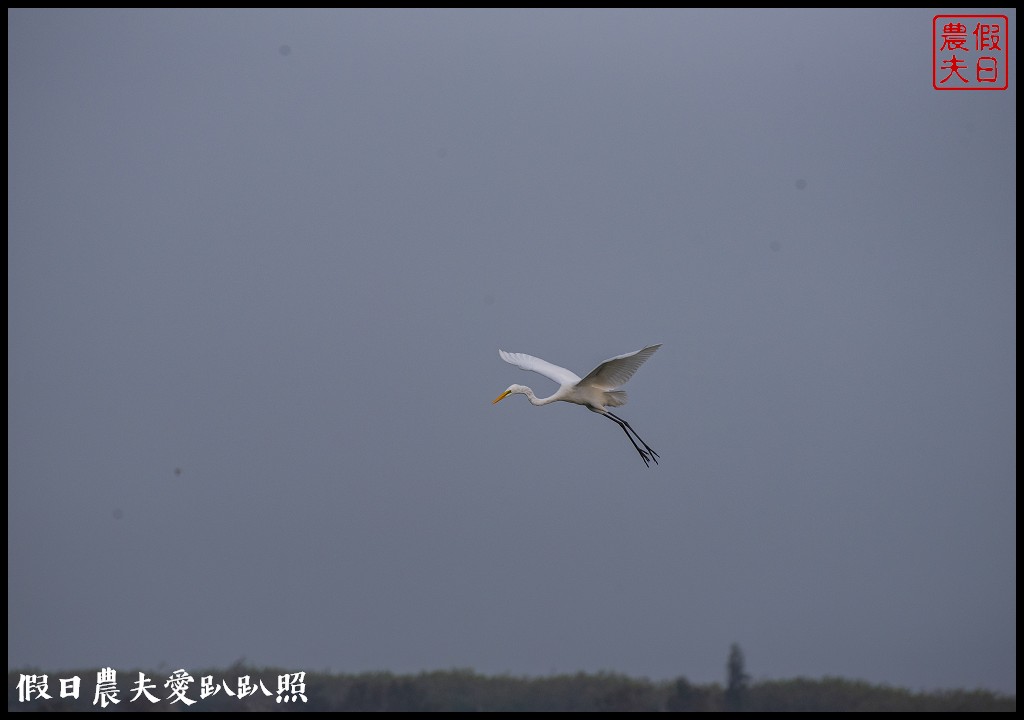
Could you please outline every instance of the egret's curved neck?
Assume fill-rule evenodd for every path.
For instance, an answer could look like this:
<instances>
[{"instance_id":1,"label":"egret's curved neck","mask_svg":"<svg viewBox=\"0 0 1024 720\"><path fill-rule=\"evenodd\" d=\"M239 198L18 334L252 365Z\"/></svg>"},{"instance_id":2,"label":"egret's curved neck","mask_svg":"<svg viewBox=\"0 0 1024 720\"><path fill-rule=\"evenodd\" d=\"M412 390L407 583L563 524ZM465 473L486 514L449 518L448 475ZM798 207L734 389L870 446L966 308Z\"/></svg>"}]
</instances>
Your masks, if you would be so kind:
<instances>
[{"instance_id":1,"label":"egret's curved neck","mask_svg":"<svg viewBox=\"0 0 1024 720\"><path fill-rule=\"evenodd\" d=\"M523 387L522 394L526 395L530 403L536 406L542 406L550 403L554 401L555 397L554 395L546 398L538 398L530 387Z\"/></svg>"}]
</instances>

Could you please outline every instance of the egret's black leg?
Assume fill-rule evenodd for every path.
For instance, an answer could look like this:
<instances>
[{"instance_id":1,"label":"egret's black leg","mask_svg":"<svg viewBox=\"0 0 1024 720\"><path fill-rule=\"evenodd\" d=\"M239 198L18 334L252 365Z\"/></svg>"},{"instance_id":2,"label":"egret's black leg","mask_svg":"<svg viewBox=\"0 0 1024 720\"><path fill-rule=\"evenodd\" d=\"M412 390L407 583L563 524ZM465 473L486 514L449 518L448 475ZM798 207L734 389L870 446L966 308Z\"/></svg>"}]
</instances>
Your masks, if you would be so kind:
<instances>
[{"instance_id":1,"label":"egret's black leg","mask_svg":"<svg viewBox=\"0 0 1024 720\"><path fill-rule=\"evenodd\" d=\"M659 464L655 453L637 436L640 441L647 449L650 453L643 451L630 434L631 427L625 421L609 412L605 411L603 415L617 424L621 427L641 457L648 468L652 458L656 464ZM632 432L635 436L635 431Z\"/></svg>"},{"instance_id":2,"label":"egret's black leg","mask_svg":"<svg viewBox=\"0 0 1024 720\"><path fill-rule=\"evenodd\" d=\"M650 454L652 460L658 465L659 454L647 445L631 426L628 422L606 410L607 415L617 422L626 429L628 429L627 436L631 432Z\"/></svg>"}]
</instances>

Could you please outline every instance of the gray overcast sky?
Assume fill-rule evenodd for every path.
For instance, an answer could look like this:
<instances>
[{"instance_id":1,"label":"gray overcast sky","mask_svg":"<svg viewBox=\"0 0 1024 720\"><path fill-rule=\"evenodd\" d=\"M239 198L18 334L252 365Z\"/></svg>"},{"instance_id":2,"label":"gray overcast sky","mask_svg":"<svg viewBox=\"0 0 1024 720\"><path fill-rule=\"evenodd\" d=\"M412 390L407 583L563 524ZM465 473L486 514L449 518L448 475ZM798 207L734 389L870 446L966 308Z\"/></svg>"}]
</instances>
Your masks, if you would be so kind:
<instances>
[{"instance_id":1,"label":"gray overcast sky","mask_svg":"<svg viewBox=\"0 0 1024 720\"><path fill-rule=\"evenodd\" d=\"M836 675L921 689L976 686L1016 693L1016 52L1007 92L938 92L931 87L932 11L8 11L8 491L9 667L210 667L245 661L303 670L412 672L457 667L511 674L593 671L720 682L730 642L740 643L754 679ZM490 401L513 382L549 395L555 384L500 361L497 349L530 353L584 374L601 360L659 342L665 345L631 380L622 414L663 458L648 470L616 426L576 406Z\"/></svg>"}]
</instances>

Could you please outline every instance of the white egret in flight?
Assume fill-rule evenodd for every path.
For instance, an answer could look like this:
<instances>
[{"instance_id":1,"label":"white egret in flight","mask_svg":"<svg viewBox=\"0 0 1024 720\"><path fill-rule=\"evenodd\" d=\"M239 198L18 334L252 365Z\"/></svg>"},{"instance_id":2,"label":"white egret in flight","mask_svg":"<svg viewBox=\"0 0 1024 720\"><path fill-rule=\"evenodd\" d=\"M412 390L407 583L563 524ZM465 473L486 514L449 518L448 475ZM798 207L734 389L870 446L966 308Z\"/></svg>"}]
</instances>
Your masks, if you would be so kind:
<instances>
[{"instance_id":1,"label":"white egret in flight","mask_svg":"<svg viewBox=\"0 0 1024 720\"><path fill-rule=\"evenodd\" d=\"M603 362L582 379L571 371L530 355L499 350L499 356L505 361L522 369L536 372L558 383L560 387L554 394L546 398L537 398L531 388L521 385L513 384L491 403L495 404L511 394L524 394L535 407L559 401L563 401L581 405L617 423L623 430L648 467L652 459L657 465L659 455L643 441L626 421L606 409L623 405L628 401L626 392L617 388L625 384L636 371L662 344L655 344L634 352L617 356ZM637 444L638 439L644 450Z\"/></svg>"}]
</instances>

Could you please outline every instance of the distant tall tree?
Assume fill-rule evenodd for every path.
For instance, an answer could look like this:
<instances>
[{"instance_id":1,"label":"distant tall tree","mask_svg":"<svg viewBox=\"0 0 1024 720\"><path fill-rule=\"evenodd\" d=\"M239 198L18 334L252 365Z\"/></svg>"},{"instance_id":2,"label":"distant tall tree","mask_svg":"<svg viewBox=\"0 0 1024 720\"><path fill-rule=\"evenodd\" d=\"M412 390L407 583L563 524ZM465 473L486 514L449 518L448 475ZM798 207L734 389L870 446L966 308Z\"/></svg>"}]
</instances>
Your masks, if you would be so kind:
<instances>
[{"instance_id":1,"label":"distant tall tree","mask_svg":"<svg viewBox=\"0 0 1024 720\"><path fill-rule=\"evenodd\" d=\"M727 664L727 683L724 700L725 710L734 711L742 710L747 687L750 676L745 672L744 663L744 655L738 644L733 643L730 648Z\"/></svg>"}]
</instances>

